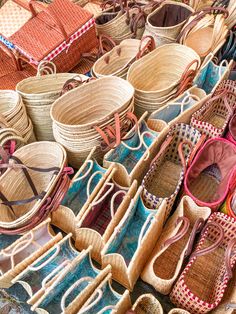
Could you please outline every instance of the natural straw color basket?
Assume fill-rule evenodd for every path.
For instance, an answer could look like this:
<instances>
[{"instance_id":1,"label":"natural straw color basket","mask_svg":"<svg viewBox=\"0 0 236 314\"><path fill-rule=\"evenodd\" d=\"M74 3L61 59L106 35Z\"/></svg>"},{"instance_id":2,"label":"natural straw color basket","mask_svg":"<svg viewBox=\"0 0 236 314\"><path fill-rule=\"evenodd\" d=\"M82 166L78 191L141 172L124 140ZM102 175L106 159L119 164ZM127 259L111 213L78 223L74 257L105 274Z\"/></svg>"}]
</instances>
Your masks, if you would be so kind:
<instances>
[{"instance_id":1,"label":"natural straw color basket","mask_svg":"<svg viewBox=\"0 0 236 314\"><path fill-rule=\"evenodd\" d=\"M37 171L27 168L30 177L37 191L34 191L21 167L10 167L1 175L0 180L1 192L8 201L26 200L41 194L41 196L36 197L31 201L10 206L4 204L5 199L2 199L2 204L0 204L1 213L0 218L0 227L6 229L17 229L29 223L33 217L37 216L38 212L47 199L51 194L62 174L62 172L66 163L66 153L62 146L54 142L34 142L36 143L29 144L17 150L11 158L13 163L14 158L18 158L26 167L34 167L42 169L46 169L51 168L51 170L43 171Z\"/></svg>"},{"instance_id":2,"label":"natural straw color basket","mask_svg":"<svg viewBox=\"0 0 236 314\"><path fill-rule=\"evenodd\" d=\"M133 111L133 100L134 88L126 81L117 77L104 77L85 84L67 93L55 101L51 109L51 117L53 121L53 131L55 139L65 147L68 153L69 163L74 167L78 168L94 146L98 148L95 153L96 158L101 159L104 153L100 148L102 137L97 131L95 127L99 126L102 130L108 125L114 126L115 122L114 114L118 112L121 122L125 119L127 112Z\"/></svg>"},{"instance_id":3,"label":"natural straw color basket","mask_svg":"<svg viewBox=\"0 0 236 314\"><path fill-rule=\"evenodd\" d=\"M200 59L193 49L177 44L170 44L168 45L164 45L156 49L139 60L135 61L128 70L127 80L132 84L135 89L135 110L138 109L138 114L140 115L145 111L152 112L163 106L172 99L177 97L177 95L190 87L196 71L200 65Z\"/></svg>"},{"instance_id":4,"label":"natural straw color basket","mask_svg":"<svg viewBox=\"0 0 236 314\"><path fill-rule=\"evenodd\" d=\"M32 263L38 258L52 247L56 243L62 239L62 233L55 235L51 231L49 223L50 223L50 219L48 219L43 222L34 228L30 231L26 233L14 242L9 246L5 248L0 251L0 269L1 273L0 278L0 288L9 288L12 284L12 280L24 270ZM16 265L12 266L10 261L11 254ZM14 251L19 251L16 255ZM38 245L34 245L35 242ZM22 243L24 245L19 245Z\"/></svg>"},{"instance_id":5,"label":"natural straw color basket","mask_svg":"<svg viewBox=\"0 0 236 314\"><path fill-rule=\"evenodd\" d=\"M151 294L143 294L138 298L132 308L133 311L137 314L143 314L145 313L149 314L153 313L158 314L164 314L162 306L158 300Z\"/></svg>"},{"instance_id":6,"label":"natural straw color basket","mask_svg":"<svg viewBox=\"0 0 236 314\"><path fill-rule=\"evenodd\" d=\"M27 115L25 107L22 101L21 97L17 92L9 90L2 90L0 93L0 116L1 120L3 119L6 123L6 127L14 128L18 136L22 137L28 142L36 140L34 137L32 124L30 120Z\"/></svg>"},{"instance_id":7,"label":"natural straw color basket","mask_svg":"<svg viewBox=\"0 0 236 314\"><path fill-rule=\"evenodd\" d=\"M171 310L168 314L191 314L191 313L187 311L180 308L175 308Z\"/></svg>"},{"instance_id":8,"label":"natural straw color basket","mask_svg":"<svg viewBox=\"0 0 236 314\"><path fill-rule=\"evenodd\" d=\"M27 112L33 123L35 133L37 140L49 140L53 141L54 139L52 129L52 121L50 117L50 111L52 103L58 98L59 98L63 87L66 81L75 77L77 74L67 73L62 73L56 74L54 69L53 71L49 71L50 74L41 76L42 70L41 72L39 67L38 76L28 78L23 80L17 84L16 89L22 97L22 98L27 110Z\"/></svg>"},{"instance_id":9,"label":"natural straw color basket","mask_svg":"<svg viewBox=\"0 0 236 314\"><path fill-rule=\"evenodd\" d=\"M153 36L157 47L166 44L175 42L179 34L187 19L194 10L189 6L185 4L180 2L168 1L164 1L157 9L148 15L146 24L145 29L144 36L147 35Z\"/></svg>"}]
</instances>

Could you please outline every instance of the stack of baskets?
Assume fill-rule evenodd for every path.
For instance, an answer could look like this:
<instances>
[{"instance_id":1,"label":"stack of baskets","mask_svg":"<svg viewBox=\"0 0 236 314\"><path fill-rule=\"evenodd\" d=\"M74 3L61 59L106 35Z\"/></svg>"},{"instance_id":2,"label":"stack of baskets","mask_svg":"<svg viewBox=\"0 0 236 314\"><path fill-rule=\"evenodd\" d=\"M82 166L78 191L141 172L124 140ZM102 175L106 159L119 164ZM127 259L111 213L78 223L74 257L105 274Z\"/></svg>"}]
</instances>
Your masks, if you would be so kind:
<instances>
[{"instance_id":1,"label":"stack of baskets","mask_svg":"<svg viewBox=\"0 0 236 314\"><path fill-rule=\"evenodd\" d=\"M22 101L21 97L17 92L9 90L2 90L0 93L0 145L5 145L8 140L15 140L17 144L17 148L27 143L31 143L35 140L32 123L30 119L28 118L25 107Z\"/></svg>"},{"instance_id":2,"label":"stack of baskets","mask_svg":"<svg viewBox=\"0 0 236 314\"><path fill-rule=\"evenodd\" d=\"M74 78L77 74L69 73L60 73L56 74L55 67L52 72L51 70L48 75L40 75L41 71L38 71L37 76L28 78L23 80L17 84L16 89L20 94L26 107L28 114L32 121L34 127L35 135L38 141L54 141L52 129L52 121L50 117L50 111L52 103L58 98L60 97L64 84L70 79Z\"/></svg>"},{"instance_id":3,"label":"stack of baskets","mask_svg":"<svg viewBox=\"0 0 236 314\"><path fill-rule=\"evenodd\" d=\"M54 102L51 109L51 117L53 121L53 133L56 140L66 148L69 162L73 167L78 168L82 163L93 147L97 147L96 151L94 155L100 161L105 152L100 149L102 137L98 132L97 127L104 131L108 125L114 127L115 123L114 113L118 113L120 121L124 121L127 113L133 110L133 101L134 89L128 82L120 78L111 76L93 80L67 93Z\"/></svg>"},{"instance_id":4,"label":"stack of baskets","mask_svg":"<svg viewBox=\"0 0 236 314\"><path fill-rule=\"evenodd\" d=\"M135 112L137 116L141 116L146 110L150 113L164 106L165 104L179 95L192 85L192 82L200 65L200 58L196 52L190 48L179 44L167 44L169 45L164 45L156 49L141 59L133 63L129 69L127 79L135 88Z\"/></svg>"}]
</instances>

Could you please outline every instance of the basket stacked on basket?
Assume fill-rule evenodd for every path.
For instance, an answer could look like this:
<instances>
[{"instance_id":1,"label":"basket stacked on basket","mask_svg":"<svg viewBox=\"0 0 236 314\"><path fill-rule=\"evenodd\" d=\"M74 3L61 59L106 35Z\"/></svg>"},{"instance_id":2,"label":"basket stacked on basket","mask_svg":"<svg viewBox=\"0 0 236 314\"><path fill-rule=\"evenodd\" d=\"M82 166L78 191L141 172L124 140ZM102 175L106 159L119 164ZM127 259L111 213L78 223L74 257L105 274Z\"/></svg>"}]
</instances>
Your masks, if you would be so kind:
<instances>
[{"instance_id":1,"label":"basket stacked on basket","mask_svg":"<svg viewBox=\"0 0 236 314\"><path fill-rule=\"evenodd\" d=\"M51 109L51 117L53 121L53 133L56 141L62 144L67 150L69 162L73 167L78 168L94 146L98 148L94 154L97 159L101 159L104 154L100 146L104 138L105 144L109 146L109 134L116 136L113 131L117 131L117 139L113 138L118 145L120 143L119 134L121 126L125 124L128 113L133 110L133 102L134 88L126 81L117 77L105 77L87 83L67 93L54 102Z\"/></svg>"},{"instance_id":2,"label":"basket stacked on basket","mask_svg":"<svg viewBox=\"0 0 236 314\"><path fill-rule=\"evenodd\" d=\"M6 90L2 90L4 91L0 91L0 145L4 146L7 142L12 140L16 141L18 147L31 142L35 140L32 123L30 119L28 118L25 107L23 103L20 95L14 91Z\"/></svg>"},{"instance_id":3,"label":"basket stacked on basket","mask_svg":"<svg viewBox=\"0 0 236 314\"><path fill-rule=\"evenodd\" d=\"M64 84L69 80L75 77L77 74L67 73L62 73L56 74L54 68L53 72L48 68L50 74L41 76L40 74L41 72L40 67L37 76L28 78L23 80L17 84L16 89L22 97L28 114L32 121L34 128L35 133L37 140L45 140L54 141L52 129L52 121L50 117L50 111L52 103L58 98L60 97ZM88 77L83 76L80 76L82 80Z\"/></svg>"},{"instance_id":4,"label":"basket stacked on basket","mask_svg":"<svg viewBox=\"0 0 236 314\"><path fill-rule=\"evenodd\" d=\"M136 115L141 116L146 110L150 113L165 105L166 103L175 98L191 86L193 80L197 70L200 65L200 59L196 52L190 48L177 44L170 44L168 45L164 45L156 49L152 52L132 64L128 72L127 79L133 86L135 89L135 111Z\"/></svg>"}]
</instances>

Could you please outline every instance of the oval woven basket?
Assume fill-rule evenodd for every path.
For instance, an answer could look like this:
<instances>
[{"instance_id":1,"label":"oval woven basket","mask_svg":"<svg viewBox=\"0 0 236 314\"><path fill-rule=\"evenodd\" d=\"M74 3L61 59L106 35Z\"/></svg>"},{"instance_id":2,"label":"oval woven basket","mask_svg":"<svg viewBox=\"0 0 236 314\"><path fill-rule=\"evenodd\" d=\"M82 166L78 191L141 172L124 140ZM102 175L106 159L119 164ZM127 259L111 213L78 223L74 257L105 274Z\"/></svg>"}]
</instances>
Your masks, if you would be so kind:
<instances>
[{"instance_id":1,"label":"oval woven basket","mask_svg":"<svg viewBox=\"0 0 236 314\"><path fill-rule=\"evenodd\" d=\"M24 80L17 84L16 89L20 94L26 107L28 113L32 121L34 127L35 133L37 140L54 140L52 129L52 121L50 117L50 111L52 103L59 97L63 87L66 81L75 77L77 74L67 73L61 73L57 74L51 74L40 76L31 77ZM81 76L84 78L86 76Z\"/></svg>"},{"instance_id":2,"label":"oval woven basket","mask_svg":"<svg viewBox=\"0 0 236 314\"><path fill-rule=\"evenodd\" d=\"M42 205L49 196L58 181L66 162L66 152L60 144L53 142L35 142L19 149L13 154L13 158L18 158L25 166L46 169L54 167L58 168L58 172L52 171L43 171L41 172L32 170L27 168L28 173L36 189L38 194L44 192L42 198L33 200L33 201L18 205L17 204L9 206L4 204L3 196L1 196L0 211L0 227L7 229L14 229L24 225L26 223L39 211ZM1 193L9 202L14 201L30 199L34 194L31 186L22 168L15 169L11 167L4 172L0 178Z\"/></svg>"}]
</instances>

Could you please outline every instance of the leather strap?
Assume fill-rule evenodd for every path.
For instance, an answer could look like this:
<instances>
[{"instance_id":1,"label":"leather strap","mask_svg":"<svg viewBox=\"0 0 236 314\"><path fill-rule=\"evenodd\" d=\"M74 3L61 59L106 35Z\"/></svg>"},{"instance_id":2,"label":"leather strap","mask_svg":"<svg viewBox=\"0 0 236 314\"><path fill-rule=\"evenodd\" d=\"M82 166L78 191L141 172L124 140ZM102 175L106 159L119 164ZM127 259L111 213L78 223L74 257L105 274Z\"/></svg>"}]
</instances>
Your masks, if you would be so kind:
<instances>
[{"instance_id":1,"label":"leather strap","mask_svg":"<svg viewBox=\"0 0 236 314\"><path fill-rule=\"evenodd\" d=\"M233 276L233 274L231 264L231 260L233 253L233 249L235 249L236 247L236 238L234 238L229 241L225 254L225 259L226 271L229 278L230 280ZM234 256L236 256L236 250L234 250Z\"/></svg>"},{"instance_id":2,"label":"leather strap","mask_svg":"<svg viewBox=\"0 0 236 314\"><path fill-rule=\"evenodd\" d=\"M190 236L188 245L184 255L186 257L190 256L193 250L193 248L196 236L199 232L201 232L204 226L205 222L203 218L200 218L195 221L195 222L192 230Z\"/></svg>"},{"instance_id":3,"label":"leather strap","mask_svg":"<svg viewBox=\"0 0 236 314\"><path fill-rule=\"evenodd\" d=\"M175 243L180 240L185 236L188 231L190 227L190 222L188 218L183 216L184 217L178 217L178 218L176 222L176 226L181 223L181 224L183 223L182 227L176 234L176 235L170 238L165 241L163 247L165 247L169 246L174 243Z\"/></svg>"}]
</instances>

